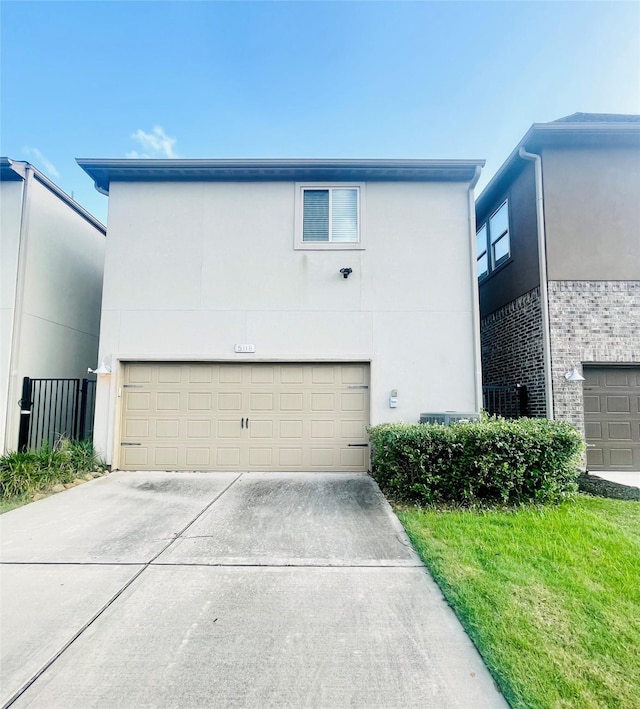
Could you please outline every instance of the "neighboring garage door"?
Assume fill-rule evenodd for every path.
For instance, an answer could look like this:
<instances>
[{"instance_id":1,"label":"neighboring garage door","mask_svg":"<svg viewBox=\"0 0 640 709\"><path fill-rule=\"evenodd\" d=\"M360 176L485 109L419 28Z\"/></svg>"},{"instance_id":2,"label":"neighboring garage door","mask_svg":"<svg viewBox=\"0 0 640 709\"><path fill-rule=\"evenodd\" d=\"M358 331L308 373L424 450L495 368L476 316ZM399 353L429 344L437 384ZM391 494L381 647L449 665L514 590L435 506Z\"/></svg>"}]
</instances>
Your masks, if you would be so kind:
<instances>
[{"instance_id":1,"label":"neighboring garage door","mask_svg":"<svg viewBox=\"0 0 640 709\"><path fill-rule=\"evenodd\" d=\"M583 386L584 397L585 427L587 446L587 469L594 471L601 470L640 471L640 367L608 366L610 367L585 367L584 372L585 380Z\"/></svg>"},{"instance_id":2,"label":"neighboring garage door","mask_svg":"<svg viewBox=\"0 0 640 709\"><path fill-rule=\"evenodd\" d=\"M125 365L122 397L120 469L279 471L366 471L368 464L367 426L369 422L369 364L237 363L130 363Z\"/></svg>"}]
</instances>

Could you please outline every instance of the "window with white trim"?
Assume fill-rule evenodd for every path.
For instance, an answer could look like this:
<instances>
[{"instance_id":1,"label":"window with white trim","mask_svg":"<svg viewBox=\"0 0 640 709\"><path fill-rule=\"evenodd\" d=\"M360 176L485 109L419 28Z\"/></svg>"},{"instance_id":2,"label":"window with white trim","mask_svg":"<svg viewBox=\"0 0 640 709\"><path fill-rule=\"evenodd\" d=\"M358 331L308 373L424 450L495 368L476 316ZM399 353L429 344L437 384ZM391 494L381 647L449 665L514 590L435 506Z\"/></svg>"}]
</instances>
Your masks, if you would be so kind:
<instances>
[{"instance_id":1,"label":"window with white trim","mask_svg":"<svg viewBox=\"0 0 640 709\"><path fill-rule=\"evenodd\" d=\"M328 249L345 249L362 248L362 231L361 218L363 186L359 184L340 184L331 185L317 184L299 185L296 203L296 248Z\"/></svg>"},{"instance_id":2,"label":"window with white trim","mask_svg":"<svg viewBox=\"0 0 640 709\"><path fill-rule=\"evenodd\" d=\"M510 258L510 244L509 223L508 200L505 200L498 209L494 211L487 221L476 233L476 249L478 278L482 278L487 275Z\"/></svg>"}]
</instances>

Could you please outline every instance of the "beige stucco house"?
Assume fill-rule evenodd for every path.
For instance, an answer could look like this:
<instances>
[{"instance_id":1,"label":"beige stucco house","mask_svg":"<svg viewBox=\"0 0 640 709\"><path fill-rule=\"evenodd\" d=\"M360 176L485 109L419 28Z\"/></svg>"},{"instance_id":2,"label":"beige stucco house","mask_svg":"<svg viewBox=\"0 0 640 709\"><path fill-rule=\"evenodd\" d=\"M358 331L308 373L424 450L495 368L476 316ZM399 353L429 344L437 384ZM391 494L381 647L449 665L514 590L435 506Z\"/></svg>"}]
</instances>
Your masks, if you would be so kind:
<instances>
[{"instance_id":1,"label":"beige stucco house","mask_svg":"<svg viewBox=\"0 0 640 709\"><path fill-rule=\"evenodd\" d=\"M80 378L86 376L88 367L95 367L97 358L105 237L105 227L44 175L28 163L0 157L0 328L0 438L4 451L17 449L22 383L24 377L43 378Z\"/></svg>"},{"instance_id":2,"label":"beige stucco house","mask_svg":"<svg viewBox=\"0 0 640 709\"><path fill-rule=\"evenodd\" d=\"M477 199L477 250L484 385L527 385L531 415L569 420L583 432L587 445L588 470L640 471L640 116L578 113L552 122L532 126Z\"/></svg>"},{"instance_id":3,"label":"beige stucco house","mask_svg":"<svg viewBox=\"0 0 640 709\"><path fill-rule=\"evenodd\" d=\"M473 189L483 162L473 160L123 160L82 159L78 162L110 198L99 360L105 373L98 377L94 442L115 469L363 471L368 467L367 425L388 421L417 422L422 411L479 411L481 390L475 267Z\"/></svg>"}]
</instances>

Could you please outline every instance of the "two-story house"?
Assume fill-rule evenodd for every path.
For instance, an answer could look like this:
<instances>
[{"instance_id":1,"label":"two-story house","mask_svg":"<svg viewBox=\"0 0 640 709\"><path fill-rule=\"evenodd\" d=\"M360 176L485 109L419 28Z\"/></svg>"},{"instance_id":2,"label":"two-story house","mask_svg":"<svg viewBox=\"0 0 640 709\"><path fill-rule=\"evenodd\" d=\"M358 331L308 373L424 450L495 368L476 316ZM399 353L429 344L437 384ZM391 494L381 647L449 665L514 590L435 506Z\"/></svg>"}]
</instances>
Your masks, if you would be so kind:
<instances>
[{"instance_id":1,"label":"two-story house","mask_svg":"<svg viewBox=\"0 0 640 709\"><path fill-rule=\"evenodd\" d=\"M30 163L0 157L0 438L2 450L17 450L19 439L20 414L29 404L21 405L23 378L86 378L88 367L94 367L97 359L106 227ZM55 425L67 403L53 396L46 404L48 421Z\"/></svg>"},{"instance_id":2,"label":"two-story house","mask_svg":"<svg viewBox=\"0 0 640 709\"><path fill-rule=\"evenodd\" d=\"M509 156L477 200L477 265L480 299L483 377L484 385L512 385L518 383L528 386L530 414L572 421L586 436L588 470L639 471L640 461L640 116L577 113L550 123L534 124Z\"/></svg>"},{"instance_id":3,"label":"two-story house","mask_svg":"<svg viewBox=\"0 0 640 709\"><path fill-rule=\"evenodd\" d=\"M78 162L110 200L104 286L94 442L115 469L361 471L368 469L367 425L390 421L416 422L424 411L477 412L482 404L474 246L475 237L473 192L483 161L474 160L163 160L82 159Z\"/></svg>"}]
</instances>

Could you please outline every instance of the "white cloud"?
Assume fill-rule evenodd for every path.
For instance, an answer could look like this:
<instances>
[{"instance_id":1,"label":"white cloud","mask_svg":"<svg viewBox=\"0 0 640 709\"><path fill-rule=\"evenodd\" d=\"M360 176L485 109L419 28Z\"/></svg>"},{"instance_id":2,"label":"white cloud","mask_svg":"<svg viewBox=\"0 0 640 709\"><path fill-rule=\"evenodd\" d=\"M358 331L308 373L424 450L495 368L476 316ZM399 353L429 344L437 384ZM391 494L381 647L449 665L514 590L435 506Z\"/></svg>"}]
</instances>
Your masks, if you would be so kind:
<instances>
[{"instance_id":1,"label":"white cloud","mask_svg":"<svg viewBox=\"0 0 640 709\"><path fill-rule=\"evenodd\" d=\"M177 157L173 148L177 139L169 137L161 126L155 126L149 134L140 128L130 137L142 147L142 153L135 150L127 153L126 157L137 158L159 157L172 158Z\"/></svg>"},{"instance_id":2,"label":"white cloud","mask_svg":"<svg viewBox=\"0 0 640 709\"><path fill-rule=\"evenodd\" d=\"M60 178L60 173L52 162L42 154L42 152L36 148L30 147L26 147L22 150L30 159L37 161L44 171L53 178Z\"/></svg>"}]
</instances>

